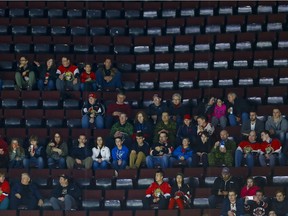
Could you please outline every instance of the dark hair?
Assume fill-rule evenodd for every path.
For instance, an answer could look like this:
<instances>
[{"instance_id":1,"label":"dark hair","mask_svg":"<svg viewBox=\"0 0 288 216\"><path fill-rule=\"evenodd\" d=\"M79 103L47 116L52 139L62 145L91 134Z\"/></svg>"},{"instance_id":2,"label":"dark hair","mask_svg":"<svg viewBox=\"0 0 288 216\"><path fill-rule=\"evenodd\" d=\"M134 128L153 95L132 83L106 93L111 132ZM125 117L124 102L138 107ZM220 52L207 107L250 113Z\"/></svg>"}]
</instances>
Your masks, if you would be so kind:
<instances>
[{"instance_id":1,"label":"dark hair","mask_svg":"<svg viewBox=\"0 0 288 216\"><path fill-rule=\"evenodd\" d=\"M262 130L261 133L264 133L269 135L270 137L270 133L269 130Z\"/></svg>"}]
</instances>

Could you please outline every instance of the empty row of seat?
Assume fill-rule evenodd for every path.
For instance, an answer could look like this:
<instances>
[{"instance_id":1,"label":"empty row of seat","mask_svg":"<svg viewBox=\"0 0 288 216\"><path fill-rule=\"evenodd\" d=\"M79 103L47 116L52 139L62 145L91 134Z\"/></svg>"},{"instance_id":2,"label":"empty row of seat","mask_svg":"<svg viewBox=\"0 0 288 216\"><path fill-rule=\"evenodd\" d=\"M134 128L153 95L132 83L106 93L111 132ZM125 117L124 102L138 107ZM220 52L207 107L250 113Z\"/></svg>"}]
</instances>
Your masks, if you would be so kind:
<instances>
[{"instance_id":1,"label":"empty row of seat","mask_svg":"<svg viewBox=\"0 0 288 216\"><path fill-rule=\"evenodd\" d=\"M33 135L37 136L42 142L46 141L45 142L40 144L47 144L51 139L54 135L55 133L59 133L63 139L64 140L69 141L73 140L78 139L81 134L84 134L87 138L88 140L96 138L97 136L101 136L105 137L109 136L110 132L110 129L94 129L70 128L58 128L54 127L48 128L49 127L43 128L27 128L23 127L13 128L9 128L1 127L0 129L0 133L1 137L6 139L9 142L12 138L16 136L23 141L27 138L28 138L32 135Z\"/></svg>"},{"instance_id":2,"label":"empty row of seat","mask_svg":"<svg viewBox=\"0 0 288 216\"><path fill-rule=\"evenodd\" d=\"M76 53L85 53L108 54L112 53L119 54L138 54L161 53L182 53L193 52L214 51L261 50L271 50L284 49L288 48L288 42L287 38L288 32L281 32L278 34L275 32L253 33L248 33L230 34L209 34L192 36L194 35L158 36L137 36L133 37L129 36L100 36L96 37L82 36L13 36L6 35L0 37L0 53L48 53L53 50L56 53L69 53L73 51Z\"/></svg>"},{"instance_id":3,"label":"empty row of seat","mask_svg":"<svg viewBox=\"0 0 288 216\"><path fill-rule=\"evenodd\" d=\"M77 18L81 17L94 18L100 18L104 17L109 18L153 18L187 16L208 16L228 14L232 14L275 13L288 12L288 5L284 2L268 2L264 1L252 2L248 1L244 2L225 2L219 1L211 2L199 1L187 2L183 1L175 2L78 2L44 2L35 1L37 2L7 2L3 1L1 4L0 16L21 17L27 16L32 17L62 17Z\"/></svg>"},{"instance_id":4,"label":"empty row of seat","mask_svg":"<svg viewBox=\"0 0 288 216\"><path fill-rule=\"evenodd\" d=\"M253 32L260 32L281 31L286 30L286 24L287 14L271 14L269 15L240 15L208 17L169 18L165 19L149 19L129 20L127 21L123 19L73 19L69 20L64 18L60 19L56 19L40 18L36 19L32 18L14 18L0 17L0 34L3 35L9 34L16 35L45 35L49 34L54 35L87 35L94 36L109 35L113 36L118 35L173 35L180 34L184 35L189 34L230 33Z\"/></svg>"}]
</instances>

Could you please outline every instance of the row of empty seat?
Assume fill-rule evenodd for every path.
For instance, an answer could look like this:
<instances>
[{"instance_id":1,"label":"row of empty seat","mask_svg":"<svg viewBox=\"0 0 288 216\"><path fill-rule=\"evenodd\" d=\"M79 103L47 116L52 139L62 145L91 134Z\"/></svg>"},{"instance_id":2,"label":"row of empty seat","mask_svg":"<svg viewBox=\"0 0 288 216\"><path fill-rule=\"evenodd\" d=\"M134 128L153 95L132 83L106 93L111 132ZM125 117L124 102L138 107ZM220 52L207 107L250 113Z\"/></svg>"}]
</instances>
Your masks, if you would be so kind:
<instances>
[{"instance_id":1,"label":"row of empty seat","mask_svg":"<svg viewBox=\"0 0 288 216\"><path fill-rule=\"evenodd\" d=\"M73 19L69 20L65 18L58 19L38 18L40 19L30 18L14 18L0 17L0 34L23 35L45 35L49 34L54 35L83 35L98 36L109 35L113 36L122 35L157 35L155 36L164 35L189 34L230 33L253 32L265 32L282 31L286 30L286 24L287 14L273 14L271 15L243 15L207 17L172 18L164 19L149 19L129 20L127 21L123 19Z\"/></svg>"},{"instance_id":2,"label":"row of empty seat","mask_svg":"<svg viewBox=\"0 0 288 216\"><path fill-rule=\"evenodd\" d=\"M27 16L34 17L60 17L79 18L83 17L92 18L100 18L104 17L109 18L154 18L186 16L206 16L231 14L249 14L256 13L260 14L265 13L280 13L288 11L288 6L286 2L260 1L255 2L247 1L238 1L229 2L217 1L211 2L201 1L185 2L187 1L171 2L78 2L48 2L42 2L38 1L32 2L26 1L10 2L3 1L1 4L0 16L21 17Z\"/></svg>"},{"instance_id":3,"label":"row of empty seat","mask_svg":"<svg viewBox=\"0 0 288 216\"><path fill-rule=\"evenodd\" d=\"M277 50L286 49L288 46L287 36L288 32L281 32L277 35L276 32L253 33L248 33L230 34L211 34L192 36L194 35L160 36L137 36L133 37L129 36L100 36L96 37L82 36L21 36L8 36L10 35L0 36L0 52L5 53L48 53L53 50L56 53L68 53L72 50L77 53L83 53L108 54L112 53L119 54L128 54L171 53L187 53L192 52L219 51L237 51L246 50L250 51L255 50L256 53L262 50Z\"/></svg>"}]
</instances>

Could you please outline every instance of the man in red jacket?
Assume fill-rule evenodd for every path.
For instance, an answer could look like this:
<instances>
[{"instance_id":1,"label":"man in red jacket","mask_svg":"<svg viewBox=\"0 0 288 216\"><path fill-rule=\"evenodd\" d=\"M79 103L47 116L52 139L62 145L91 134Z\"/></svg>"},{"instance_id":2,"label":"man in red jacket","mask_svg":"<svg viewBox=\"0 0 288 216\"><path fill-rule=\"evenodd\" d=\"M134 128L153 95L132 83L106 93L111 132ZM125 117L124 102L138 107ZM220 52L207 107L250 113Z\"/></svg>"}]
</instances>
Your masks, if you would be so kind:
<instances>
[{"instance_id":1,"label":"man in red jacket","mask_svg":"<svg viewBox=\"0 0 288 216\"><path fill-rule=\"evenodd\" d=\"M143 208L145 209L149 209L151 208L151 204L159 204L159 209L166 209L168 208L168 204L171 194L171 187L169 184L169 183L163 181L163 176L164 178L163 172L159 170L159 171L156 172L155 177L155 182L152 183L146 191L146 196L144 200L143 201Z\"/></svg>"},{"instance_id":2,"label":"man in red jacket","mask_svg":"<svg viewBox=\"0 0 288 216\"><path fill-rule=\"evenodd\" d=\"M70 59L69 59L66 57L62 57L61 63L62 61L62 63L58 68L56 72L56 74L58 77L56 81L56 86L57 90L62 91L67 90L71 90L78 91L80 87L79 75L79 71L78 67L70 63Z\"/></svg>"}]
</instances>

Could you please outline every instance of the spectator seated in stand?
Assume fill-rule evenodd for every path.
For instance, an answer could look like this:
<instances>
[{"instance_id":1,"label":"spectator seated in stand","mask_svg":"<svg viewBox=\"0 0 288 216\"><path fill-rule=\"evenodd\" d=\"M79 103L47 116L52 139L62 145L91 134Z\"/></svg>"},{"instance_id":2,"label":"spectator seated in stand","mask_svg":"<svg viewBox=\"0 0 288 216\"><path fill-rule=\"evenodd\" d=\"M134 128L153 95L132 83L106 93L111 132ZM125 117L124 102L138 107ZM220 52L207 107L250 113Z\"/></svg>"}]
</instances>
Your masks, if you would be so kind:
<instances>
[{"instance_id":1,"label":"spectator seated in stand","mask_svg":"<svg viewBox=\"0 0 288 216\"><path fill-rule=\"evenodd\" d=\"M103 137L99 136L96 139L95 145L92 149L92 159L93 161L92 166L93 170L102 169L107 169L110 163L111 155L110 149L106 146L105 147Z\"/></svg>"},{"instance_id":2,"label":"spectator seated in stand","mask_svg":"<svg viewBox=\"0 0 288 216\"><path fill-rule=\"evenodd\" d=\"M104 62L104 67L100 68L96 71L96 81L98 89L100 90L109 88L120 89L122 88L122 84L121 75L120 71L116 68L112 66L112 62L111 59L107 58L106 58Z\"/></svg>"},{"instance_id":3,"label":"spectator seated in stand","mask_svg":"<svg viewBox=\"0 0 288 216\"><path fill-rule=\"evenodd\" d=\"M211 122L214 127L216 128L219 123L221 125L219 126L223 129L225 128L227 124L226 111L226 105L225 105L223 100L219 98L216 101L216 105L215 105L213 110Z\"/></svg>"},{"instance_id":4,"label":"spectator seated in stand","mask_svg":"<svg viewBox=\"0 0 288 216\"><path fill-rule=\"evenodd\" d=\"M19 64L16 70L15 77L16 84L15 89L20 91L25 88L28 90L32 90L36 82L35 74L34 69L29 63L28 59L26 57L22 56L21 55L19 62Z\"/></svg>"},{"instance_id":5,"label":"spectator seated in stand","mask_svg":"<svg viewBox=\"0 0 288 216\"><path fill-rule=\"evenodd\" d=\"M10 186L9 182L5 179L5 173L1 171L0 172L0 192L1 190L0 197L0 210L3 210L8 209L9 205L9 198L10 190Z\"/></svg>"},{"instance_id":6,"label":"spectator seated in stand","mask_svg":"<svg viewBox=\"0 0 288 216\"><path fill-rule=\"evenodd\" d=\"M176 138L176 145L178 146L182 144L182 141L184 137L188 137L192 145L195 143L196 138L197 134L196 131L196 127L193 123L190 114L185 114L184 117L183 124L179 126L177 131Z\"/></svg>"},{"instance_id":7,"label":"spectator seated in stand","mask_svg":"<svg viewBox=\"0 0 288 216\"><path fill-rule=\"evenodd\" d=\"M31 167L35 167L39 169L43 169L44 167L44 147L40 145L39 146L38 137L33 135L29 137L29 144L30 144L26 152L26 156L23 160L23 164L25 169L29 169Z\"/></svg>"},{"instance_id":8,"label":"spectator seated in stand","mask_svg":"<svg viewBox=\"0 0 288 216\"><path fill-rule=\"evenodd\" d=\"M51 58L47 60L46 63L41 65L39 62L35 61L34 60L34 64L37 66L37 70L39 78L37 83L38 87L38 89L42 91L45 90L55 90L56 80L56 72L57 70L54 59Z\"/></svg>"},{"instance_id":9,"label":"spectator seated in stand","mask_svg":"<svg viewBox=\"0 0 288 216\"><path fill-rule=\"evenodd\" d=\"M171 168L172 167L179 165L183 165L188 167L192 167L193 163L193 151L190 145L190 141L189 138L183 138L182 143L183 144L174 149L170 158L169 159Z\"/></svg>"},{"instance_id":10,"label":"spectator seated in stand","mask_svg":"<svg viewBox=\"0 0 288 216\"><path fill-rule=\"evenodd\" d=\"M80 89L79 72L79 71L78 67L72 64L68 58L63 56L61 62L62 60L62 63L58 68L56 72L57 77L58 76L56 80L56 87L58 91L64 92L68 90L72 90L77 91Z\"/></svg>"},{"instance_id":11,"label":"spectator seated in stand","mask_svg":"<svg viewBox=\"0 0 288 216\"><path fill-rule=\"evenodd\" d=\"M19 140L16 138L12 138L11 141L9 148L9 168L23 168L23 161L25 157L25 151L24 149L20 144Z\"/></svg>"},{"instance_id":12,"label":"spectator seated in stand","mask_svg":"<svg viewBox=\"0 0 288 216\"><path fill-rule=\"evenodd\" d=\"M9 163L9 152L8 148L9 148L7 143L4 139L0 138L0 168L7 168Z\"/></svg>"},{"instance_id":13,"label":"spectator seated in stand","mask_svg":"<svg viewBox=\"0 0 288 216\"><path fill-rule=\"evenodd\" d=\"M241 133L244 137L248 137L250 132L255 130L257 137L261 138L260 137L261 132L264 130L264 122L261 120L257 119L257 115L255 111L250 111L250 116L249 120L248 120L244 122L243 123L241 127Z\"/></svg>"},{"instance_id":14,"label":"spectator seated in stand","mask_svg":"<svg viewBox=\"0 0 288 216\"><path fill-rule=\"evenodd\" d=\"M128 165L129 154L129 150L123 143L122 137L115 137L115 145L116 145L112 150L112 167L117 171L121 169L126 169L126 168Z\"/></svg>"},{"instance_id":15,"label":"spectator seated in stand","mask_svg":"<svg viewBox=\"0 0 288 216\"><path fill-rule=\"evenodd\" d=\"M80 85L81 91L96 91L97 89L96 78L96 74L92 71L92 67L91 64L87 63L86 63L83 71L80 76L81 83Z\"/></svg>"},{"instance_id":16,"label":"spectator seated in stand","mask_svg":"<svg viewBox=\"0 0 288 216\"><path fill-rule=\"evenodd\" d=\"M162 113L167 111L167 107L166 103L162 102L162 98L157 94L154 94L153 96L153 100L152 104L149 105L146 111L148 117L153 123L155 126L161 119Z\"/></svg>"}]
</instances>

